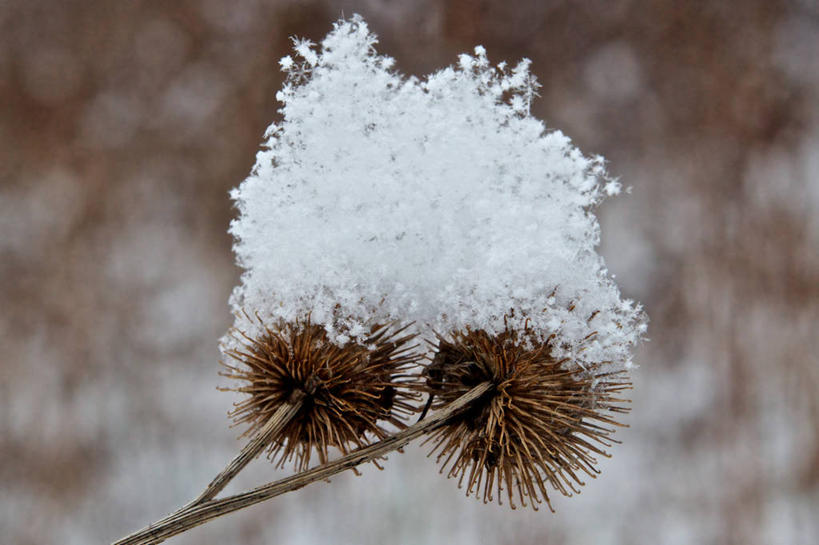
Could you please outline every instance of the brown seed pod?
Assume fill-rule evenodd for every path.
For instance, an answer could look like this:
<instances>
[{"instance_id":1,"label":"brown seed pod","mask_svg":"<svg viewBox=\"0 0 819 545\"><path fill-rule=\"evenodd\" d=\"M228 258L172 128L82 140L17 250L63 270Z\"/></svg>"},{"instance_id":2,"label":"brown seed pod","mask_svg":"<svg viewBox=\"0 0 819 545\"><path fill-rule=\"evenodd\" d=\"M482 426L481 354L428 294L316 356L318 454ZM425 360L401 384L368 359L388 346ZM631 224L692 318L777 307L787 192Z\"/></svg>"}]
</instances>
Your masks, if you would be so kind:
<instances>
[{"instance_id":1,"label":"brown seed pod","mask_svg":"<svg viewBox=\"0 0 819 545\"><path fill-rule=\"evenodd\" d=\"M415 336L392 324L373 325L368 336L362 343L350 342L340 347L329 340L325 328L308 320L295 324L283 323L274 328L264 327L261 334L252 338L238 332L232 333L240 346L225 353L232 361L223 363L227 370L221 375L242 381L243 385L226 389L248 394L247 398L236 404L230 415L235 422L250 425L244 435L250 435L258 431L276 410L298 391L304 395L301 409L269 446L269 454L279 468L294 459L297 472L309 468L312 450L316 449L320 464L327 461L330 446L346 454L350 446L359 447L368 443L367 434L381 439L390 433L384 426L387 422L398 428L406 427L399 417L414 413L418 394L407 388L416 378L406 373L417 364L418 357L411 342Z\"/></svg>"},{"instance_id":2,"label":"brown seed pod","mask_svg":"<svg viewBox=\"0 0 819 545\"><path fill-rule=\"evenodd\" d=\"M430 455L437 453L442 473L448 468L447 477L459 477L459 488L465 484L467 493L482 494L485 503L492 500L495 489L501 504L504 488L513 510L516 495L523 506L530 504L535 509L544 500L553 512L546 485L568 496L579 492L582 472L594 478L598 473L595 455L609 456L602 448L611 446L615 413L627 412L626 401L617 396L631 385L621 372L607 373L574 365L569 361L552 357L554 336L544 342L535 342L531 335L507 330L496 336L481 330L452 331L448 340L438 335L437 352L425 371L426 383L421 387L431 398L433 408L442 408L478 384L489 380L494 387L465 412L434 432L429 439L435 445Z\"/></svg>"}]
</instances>

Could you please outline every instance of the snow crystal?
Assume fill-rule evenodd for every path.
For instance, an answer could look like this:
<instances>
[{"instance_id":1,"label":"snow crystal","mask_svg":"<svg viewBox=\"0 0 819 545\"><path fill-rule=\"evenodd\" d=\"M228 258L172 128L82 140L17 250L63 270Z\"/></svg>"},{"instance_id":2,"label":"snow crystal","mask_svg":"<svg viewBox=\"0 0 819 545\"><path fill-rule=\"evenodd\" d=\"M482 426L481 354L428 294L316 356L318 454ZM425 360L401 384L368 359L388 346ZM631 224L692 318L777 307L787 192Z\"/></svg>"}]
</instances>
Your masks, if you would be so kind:
<instances>
[{"instance_id":1,"label":"snow crystal","mask_svg":"<svg viewBox=\"0 0 819 545\"><path fill-rule=\"evenodd\" d=\"M309 316L341 343L364 335L367 322L393 320L412 322L424 334L468 327L495 331L528 326L544 338L557 333L561 352L578 360L629 366L631 349L645 331L641 306L622 299L596 250L601 233L593 209L606 196L619 193L620 183L607 177L601 157L585 157L560 131L550 131L528 111L538 86L525 60L509 71L505 62L492 68L483 47L458 57L458 63L421 79L403 76L392 69L393 60L375 53L376 39L360 16L338 22L320 46L296 40L294 57L285 57L280 64L289 77L277 97L282 103L282 122L271 125L251 175L232 194L240 214L231 224L235 253L244 274L231 299L238 328L252 335L259 322L291 321Z\"/></svg>"}]
</instances>

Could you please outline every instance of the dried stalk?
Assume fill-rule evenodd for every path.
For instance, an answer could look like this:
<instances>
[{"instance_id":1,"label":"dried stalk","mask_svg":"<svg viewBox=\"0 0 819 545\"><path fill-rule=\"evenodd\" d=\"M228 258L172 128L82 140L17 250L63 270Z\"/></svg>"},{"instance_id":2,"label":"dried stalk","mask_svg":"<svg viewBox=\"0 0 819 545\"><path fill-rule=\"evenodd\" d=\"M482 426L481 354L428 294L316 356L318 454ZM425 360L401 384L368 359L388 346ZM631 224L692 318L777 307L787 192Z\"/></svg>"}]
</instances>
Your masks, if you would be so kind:
<instances>
[{"instance_id":1,"label":"dried stalk","mask_svg":"<svg viewBox=\"0 0 819 545\"><path fill-rule=\"evenodd\" d=\"M197 498L180 510L181 511L209 500L213 498L226 487L229 482L251 461L261 453L297 413L301 409L304 395L301 391L295 391L290 400L279 407L256 435L228 465L207 487Z\"/></svg>"},{"instance_id":2,"label":"dried stalk","mask_svg":"<svg viewBox=\"0 0 819 545\"><path fill-rule=\"evenodd\" d=\"M213 519L291 491L299 489L313 482L326 479L341 472L381 457L390 452L399 449L418 437L433 431L461 412L491 389L491 383L485 382L473 388L443 409L420 422L371 445L360 448L334 461L240 494L191 506L171 515L136 533L117 541L112 545L154 545Z\"/></svg>"},{"instance_id":3,"label":"dried stalk","mask_svg":"<svg viewBox=\"0 0 819 545\"><path fill-rule=\"evenodd\" d=\"M249 441L238 455L218 474L198 497L162 520L167 520L213 498L226 487L229 483L247 464L258 456L296 415L303 405L304 394L300 392L294 392L290 399L279 407L254 437Z\"/></svg>"}]
</instances>

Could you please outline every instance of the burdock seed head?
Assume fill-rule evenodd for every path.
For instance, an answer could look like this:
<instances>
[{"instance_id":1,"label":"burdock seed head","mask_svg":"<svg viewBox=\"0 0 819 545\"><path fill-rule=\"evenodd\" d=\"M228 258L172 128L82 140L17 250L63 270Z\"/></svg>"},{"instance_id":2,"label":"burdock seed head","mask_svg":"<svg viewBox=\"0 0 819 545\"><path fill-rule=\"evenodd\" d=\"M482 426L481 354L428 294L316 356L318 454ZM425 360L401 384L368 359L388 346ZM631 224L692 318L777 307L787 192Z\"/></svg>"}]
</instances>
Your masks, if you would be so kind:
<instances>
[{"instance_id":1,"label":"burdock seed head","mask_svg":"<svg viewBox=\"0 0 819 545\"><path fill-rule=\"evenodd\" d=\"M228 361L222 362L226 369L221 375L241 381L242 385L226 389L248 394L244 400L236 404L230 415L238 423L250 425L244 435L254 434L280 406L297 396L302 398L301 409L269 446L269 454L279 467L294 459L297 472L308 469L313 448L317 451L320 463L327 462L329 447L335 447L346 454L350 445L358 447L368 443L367 434L381 439L389 433L383 426L388 423L400 428L405 426L399 418L414 412L416 394L406 389L405 381L414 380L405 373L418 362L411 341L415 336L392 324L373 325L363 343L349 342L340 346L330 341L324 327L311 323L309 319L295 323L280 323L274 327L260 327L261 333L251 338L239 332L233 332L236 347L225 351Z\"/></svg>"},{"instance_id":2,"label":"burdock seed head","mask_svg":"<svg viewBox=\"0 0 819 545\"><path fill-rule=\"evenodd\" d=\"M608 456L602 448L610 446L610 436L618 425L613 414L628 411L618 394L631 386L619 372L605 373L589 366L581 367L566 359L556 359L552 354L554 335L544 342L534 341L532 336L507 329L499 334L490 334L482 330L466 329L450 333L449 338L437 337L437 353L425 371L426 382L423 388L434 399L433 408L442 408L480 383L489 381L494 387L466 411L433 433L434 453L449 477L459 477L459 487L465 484L467 494L482 495L484 502L492 501L495 489L501 504L504 489L513 509L517 497L522 505L531 504L534 509L544 499L552 510L547 488L552 488L568 496L579 492L583 474L593 477L600 472L595 468L597 455Z\"/></svg>"}]
</instances>

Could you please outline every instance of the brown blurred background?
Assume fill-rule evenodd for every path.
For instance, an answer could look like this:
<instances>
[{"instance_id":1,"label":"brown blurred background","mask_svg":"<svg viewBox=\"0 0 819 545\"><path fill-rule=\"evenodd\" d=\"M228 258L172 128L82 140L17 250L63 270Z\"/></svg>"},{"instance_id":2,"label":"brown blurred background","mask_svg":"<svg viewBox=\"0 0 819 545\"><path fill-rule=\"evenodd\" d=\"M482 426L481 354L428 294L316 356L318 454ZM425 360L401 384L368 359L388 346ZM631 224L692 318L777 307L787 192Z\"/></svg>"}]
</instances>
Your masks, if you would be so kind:
<instances>
[{"instance_id":1,"label":"brown blurred background","mask_svg":"<svg viewBox=\"0 0 819 545\"><path fill-rule=\"evenodd\" d=\"M456 54L483 43L493 62L530 57L542 85L534 113L567 134L587 153L601 153L632 192L602 206L603 251L625 294L644 302L651 317L650 342L640 350L630 425L600 477L575 498L556 500L557 514L521 512L464 498L417 446L390 458L384 473L368 467L361 478L347 474L214 522L175 539L174 543L335 543L653 544L658 543L814 544L819 542L819 6L816 1L747 0L728 2L627 1L369 0L339 2L267 0L142 1L12 0L0 2L0 543L18 545L107 543L169 512L197 494L239 447L225 414L235 398L217 391L217 341L231 322L226 300L238 277L226 229L233 212L226 192L248 174L265 128L276 115L275 93L282 80L276 61L289 52L291 34L319 41L339 16L361 13L380 38L379 51L395 57L402 72L421 75L454 62ZM278 475L260 461L231 490L258 484Z\"/></svg>"}]
</instances>

